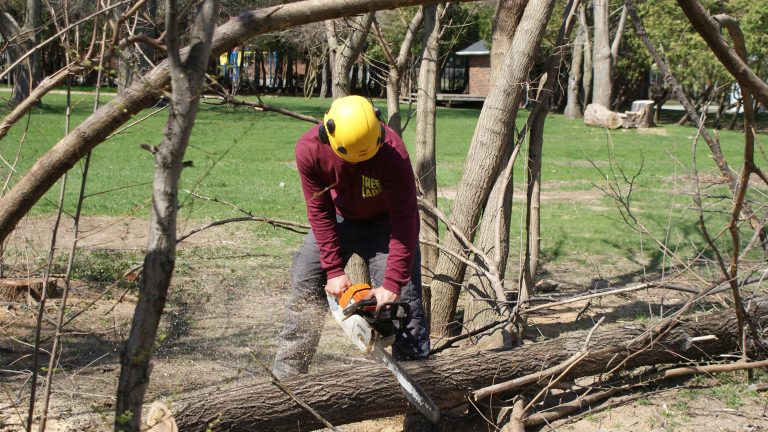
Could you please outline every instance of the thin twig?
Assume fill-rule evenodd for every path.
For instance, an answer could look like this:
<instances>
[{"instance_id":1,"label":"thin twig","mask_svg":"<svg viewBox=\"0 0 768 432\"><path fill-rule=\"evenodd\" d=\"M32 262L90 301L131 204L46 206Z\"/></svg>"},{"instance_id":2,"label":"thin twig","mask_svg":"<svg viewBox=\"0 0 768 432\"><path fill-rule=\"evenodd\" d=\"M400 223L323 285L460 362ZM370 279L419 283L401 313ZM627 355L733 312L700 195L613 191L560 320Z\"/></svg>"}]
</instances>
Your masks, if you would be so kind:
<instances>
[{"instance_id":1,"label":"thin twig","mask_svg":"<svg viewBox=\"0 0 768 432\"><path fill-rule=\"evenodd\" d=\"M708 374L768 367L768 360L754 362L741 362L700 366L688 366L671 369L639 377L630 383L610 388L604 391L582 396L571 402L559 405L547 411L534 414L524 419L525 427L531 427L554 421L572 412L618 393L640 386L644 386L654 382L695 374Z\"/></svg>"}]
</instances>

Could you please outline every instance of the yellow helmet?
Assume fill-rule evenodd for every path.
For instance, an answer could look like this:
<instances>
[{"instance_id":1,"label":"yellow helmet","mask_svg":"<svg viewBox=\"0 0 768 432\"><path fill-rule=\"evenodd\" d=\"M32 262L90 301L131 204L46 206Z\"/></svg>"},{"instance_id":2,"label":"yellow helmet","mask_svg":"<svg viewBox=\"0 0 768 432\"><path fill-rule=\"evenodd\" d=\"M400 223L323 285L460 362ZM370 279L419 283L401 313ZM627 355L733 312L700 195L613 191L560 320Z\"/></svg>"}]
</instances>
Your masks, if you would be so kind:
<instances>
[{"instance_id":1,"label":"yellow helmet","mask_svg":"<svg viewBox=\"0 0 768 432\"><path fill-rule=\"evenodd\" d=\"M383 139L383 127L380 123L378 116L370 102L361 96L347 96L334 101L328 111L324 116L320 135L325 135L335 154L344 160L353 163L365 161L373 157L378 150Z\"/></svg>"}]
</instances>

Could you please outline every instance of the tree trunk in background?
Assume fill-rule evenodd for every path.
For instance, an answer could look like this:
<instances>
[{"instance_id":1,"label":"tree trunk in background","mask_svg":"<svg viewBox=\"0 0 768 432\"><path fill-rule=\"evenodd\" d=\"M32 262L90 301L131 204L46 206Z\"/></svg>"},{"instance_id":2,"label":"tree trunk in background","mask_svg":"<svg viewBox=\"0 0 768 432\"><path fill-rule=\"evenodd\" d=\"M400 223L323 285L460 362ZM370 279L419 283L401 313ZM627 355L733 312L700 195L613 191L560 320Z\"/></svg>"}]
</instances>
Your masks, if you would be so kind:
<instances>
[{"instance_id":1,"label":"tree trunk in background","mask_svg":"<svg viewBox=\"0 0 768 432\"><path fill-rule=\"evenodd\" d=\"M602 105L610 110L611 104L612 83L611 66L609 11L610 3L606 0L595 0L593 3L594 27L594 48L593 59L594 81L592 103Z\"/></svg>"},{"instance_id":2,"label":"tree trunk in background","mask_svg":"<svg viewBox=\"0 0 768 432\"><path fill-rule=\"evenodd\" d=\"M612 42L610 50L611 52L611 56L612 72L615 68L616 62L618 57L619 51L620 46L623 35L627 17L628 11L625 5L622 10L618 24L617 23L616 33Z\"/></svg>"},{"instance_id":3,"label":"tree trunk in background","mask_svg":"<svg viewBox=\"0 0 768 432\"><path fill-rule=\"evenodd\" d=\"M554 0L547 0L528 3L513 39L512 47L504 58L502 69L505 73L499 76L491 89L481 111L465 164L453 210L450 217L451 224L464 233L471 240L475 234L474 230L492 187L502 161L504 152L514 132L514 124L520 99L523 94L529 71L540 47L540 43L554 4ZM459 284L463 279L466 265L446 254L440 254L436 270L432 288L432 332L439 337L450 333L460 292ZM463 251L459 240L447 231L443 246L455 251Z\"/></svg>"},{"instance_id":4,"label":"tree trunk in background","mask_svg":"<svg viewBox=\"0 0 768 432\"><path fill-rule=\"evenodd\" d=\"M387 79L387 124L400 135L402 135L402 130L400 110L400 101L402 81L403 74L406 70L407 62L409 55L415 36L417 30L424 18L424 11L421 7L409 24L408 29L402 43L397 57L394 64L390 64Z\"/></svg>"},{"instance_id":5,"label":"tree trunk in background","mask_svg":"<svg viewBox=\"0 0 768 432\"><path fill-rule=\"evenodd\" d=\"M620 45L622 40L628 12L626 7L623 7L618 24L617 25L616 32L610 48L611 58L611 77L615 76L615 71L616 63L618 58ZM618 110L622 102L621 97L617 97L609 107Z\"/></svg>"},{"instance_id":6,"label":"tree trunk in background","mask_svg":"<svg viewBox=\"0 0 768 432\"><path fill-rule=\"evenodd\" d=\"M155 171L153 183L153 201L148 243L139 295L128 340L121 356L121 372L118 384L114 430L140 432L141 413L146 389L149 383L151 371L150 363L156 344L157 331L164 307L175 264L176 240L176 222L178 207L178 184L182 169L182 162L199 106L199 100L211 51L211 41L219 11L219 0L206 0L199 7L191 33L192 46L186 58L181 59L176 5L175 0L166 0L166 36L171 74L171 100L169 117L162 144L155 151Z\"/></svg>"},{"instance_id":7,"label":"tree trunk in background","mask_svg":"<svg viewBox=\"0 0 768 432\"><path fill-rule=\"evenodd\" d=\"M435 151L436 115L436 100L438 81L438 65L440 50L440 17L445 6L430 5L423 7L424 14L423 49L419 71L417 95L416 158L416 174L423 200L436 207L437 202L436 158ZM435 246L421 245L422 282L424 307L429 322L431 299L430 285L439 254ZM420 210L420 238L437 243L439 238L437 217L426 211Z\"/></svg>"},{"instance_id":8,"label":"tree trunk in background","mask_svg":"<svg viewBox=\"0 0 768 432\"><path fill-rule=\"evenodd\" d=\"M592 90L593 67L592 46L590 38L589 28L586 17L586 5L583 4L579 6L579 23L582 27L584 31L584 59L582 85L583 93L582 110L585 110L591 100Z\"/></svg>"},{"instance_id":9,"label":"tree trunk in background","mask_svg":"<svg viewBox=\"0 0 768 432\"><path fill-rule=\"evenodd\" d=\"M591 338L589 355L569 371L565 379L573 379L600 374L617 366L621 369L632 369L640 366L706 359L737 349L738 325L732 311L723 311L682 320L661 335L641 324L610 329L599 328ZM538 372L561 364L583 347L586 332L574 332L554 339L525 345L510 351L472 351L470 355L464 350L441 353L426 360L401 364L443 410L467 404L468 395L478 389ZM290 431L318 429L324 426L266 378L246 378L222 388L183 395L174 400L173 412L181 432L209 431L209 425L216 424L215 431ZM379 364L365 362L341 372L335 367L281 382L301 401L309 405L328 421L337 426L366 420L415 412L398 391L387 391L393 384L391 375ZM761 326L768 323L768 306L765 299L757 299L751 312ZM453 431L458 429L441 422L438 430ZM694 342L693 337L715 335L710 340ZM479 401L478 410L488 406L488 401ZM656 339L649 350L649 333ZM339 409L340 405L356 409Z\"/></svg>"},{"instance_id":10,"label":"tree trunk in background","mask_svg":"<svg viewBox=\"0 0 768 432\"><path fill-rule=\"evenodd\" d=\"M547 60L546 73L547 81L540 83L541 97L534 104L529 133L526 208L526 247L519 285L518 302L523 303L519 310L524 310L529 306L525 303L529 299L532 293L539 264L541 235L540 195L541 191L541 174L544 127L546 118L550 110L555 87L559 85L560 68L564 60L564 55L575 17L573 7L575 2L571 0L566 7L554 51ZM521 320L525 320L524 314Z\"/></svg>"},{"instance_id":11,"label":"tree trunk in background","mask_svg":"<svg viewBox=\"0 0 768 432\"><path fill-rule=\"evenodd\" d=\"M330 63L329 52L324 53L324 59L322 63L320 91L319 98L327 98L331 93L330 70Z\"/></svg>"},{"instance_id":12,"label":"tree trunk in background","mask_svg":"<svg viewBox=\"0 0 768 432\"><path fill-rule=\"evenodd\" d=\"M492 190L484 206L483 216L476 244L488 256L495 260L503 277L509 252L509 233L513 195L513 181L505 185L500 175L512 154L515 138L511 135L505 147ZM512 48L512 43L528 0L499 0L496 11L492 37L490 82L494 84L503 72L504 58ZM464 328L468 331L473 331L501 318L493 288L485 277L472 272L468 276L465 281L473 299L466 303ZM496 250L497 238L502 249ZM504 193L503 201L499 200ZM501 201L502 208L498 208Z\"/></svg>"},{"instance_id":13,"label":"tree trunk in background","mask_svg":"<svg viewBox=\"0 0 768 432\"><path fill-rule=\"evenodd\" d=\"M5 65L3 65L2 70L6 70L10 65L15 62L20 55L23 55L24 47L19 40L20 28L15 18L6 12L0 12L0 34L4 41L17 41L14 43L9 43L6 49L8 57ZM8 79L8 83L12 85L15 90L16 86L16 76L21 67L14 71L2 79Z\"/></svg>"},{"instance_id":14,"label":"tree trunk in background","mask_svg":"<svg viewBox=\"0 0 768 432\"><path fill-rule=\"evenodd\" d=\"M564 111L565 118L570 119L577 119L581 118L583 114L579 100L579 92L582 75L582 61L584 57L584 27L579 24L579 30L572 47L571 64L569 73L567 95L567 104Z\"/></svg>"},{"instance_id":15,"label":"tree trunk in background","mask_svg":"<svg viewBox=\"0 0 768 432\"><path fill-rule=\"evenodd\" d=\"M371 12L351 20L353 22L349 37L345 40L339 41L335 22L331 21L326 22L327 30L326 32L331 55L333 59L331 65L332 75L331 79L332 83L332 93L334 99L346 96L350 94L350 73L365 44L373 19L375 13Z\"/></svg>"},{"instance_id":16,"label":"tree trunk in background","mask_svg":"<svg viewBox=\"0 0 768 432\"><path fill-rule=\"evenodd\" d=\"M16 67L14 78L14 85L11 97L11 104L15 105L21 102L29 96L33 88L40 82L41 76L41 50L36 50L28 59ZM42 4L41 0L27 0L26 5L26 13L24 25L20 30L21 43L25 52L30 50L37 44L39 39L37 33L41 26L42 22Z\"/></svg>"}]
</instances>

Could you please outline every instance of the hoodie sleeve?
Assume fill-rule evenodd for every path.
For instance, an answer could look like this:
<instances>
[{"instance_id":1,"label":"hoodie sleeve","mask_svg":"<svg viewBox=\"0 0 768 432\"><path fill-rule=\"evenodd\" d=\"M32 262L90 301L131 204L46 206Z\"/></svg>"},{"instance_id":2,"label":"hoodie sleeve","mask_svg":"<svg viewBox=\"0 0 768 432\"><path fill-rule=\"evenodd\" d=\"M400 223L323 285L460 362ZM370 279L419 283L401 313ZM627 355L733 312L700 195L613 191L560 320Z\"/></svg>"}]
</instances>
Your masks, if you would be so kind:
<instances>
[{"instance_id":1,"label":"hoodie sleeve","mask_svg":"<svg viewBox=\"0 0 768 432\"><path fill-rule=\"evenodd\" d=\"M412 264L415 249L418 245L419 227L419 219L417 204L415 178L409 158L404 146L397 135L388 129L389 135L388 139L399 140L399 144L387 150L387 176L383 178L383 186L387 199L387 204L391 227L387 265L384 278L383 287L392 292L399 294L402 287L410 281Z\"/></svg>"},{"instance_id":2,"label":"hoodie sleeve","mask_svg":"<svg viewBox=\"0 0 768 432\"><path fill-rule=\"evenodd\" d=\"M332 200L330 190L334 185L324 183L320 175L317 157L312 154L312 143L307 141L312 140L312 136L316 136L316 130L313 128L314 134L310 133L303 136L296 145L296 161L306 205L308 219L320 250L320 256L321 266L329 279L344 274L344 266L340 251L340 244L336 230L336 213L334 204Z\"/></svg>"}]
</instances>

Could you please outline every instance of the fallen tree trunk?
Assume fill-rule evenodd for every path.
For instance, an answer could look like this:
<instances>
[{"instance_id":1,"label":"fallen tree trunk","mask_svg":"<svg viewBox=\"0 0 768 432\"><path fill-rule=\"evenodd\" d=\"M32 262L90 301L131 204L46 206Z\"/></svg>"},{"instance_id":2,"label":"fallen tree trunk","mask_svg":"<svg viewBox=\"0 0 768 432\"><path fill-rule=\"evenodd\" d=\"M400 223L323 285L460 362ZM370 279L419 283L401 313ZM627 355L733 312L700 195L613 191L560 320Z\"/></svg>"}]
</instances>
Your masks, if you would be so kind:
<instances>
[{"instance_id":1,"label":"fallen tree trunk","mask_svg":"<svg viewBox=\"0 0 768 432\"><path fill-rule=\"evenodd\" d=\"M599 104L589 104L586 109L583 116L585 124L589 126L595 126L613 129L620 128L623 124L623 120L619 113L614 112Z\"/></svg>"},{"instance_id":2,"label":"fallen tree trunk","mask_svg":"<svg viewBox=\"0 0 768 432\"><path fill-rule=\"evenodd\" d=\"M694 361L737 350L738 331L735 316L731 311L694 316L677 323L657 338L647 338L648 328L640 325L599 331L592 336L588 354L569 374L570 378L601 374L615 367L630 368L645 365L678 362L682 359ZM467 401L467 395L476 389L536 372L561 363L584 346L584 332L528 345L507 352L454 351L436 356L429 360L403 364L409 373L416 379L442 409L458 406ZM174 415L181 431L203 431L213 424L216 431L298 431L322 427L321 423L273 385L263 380L252 380L221 391L189 395L175 403ZM393 378L382 366L371 364L342 369L338 367L282 382L299 398L335 425L400 414L413 410L401 395ZM768 299L755 302L749 313L761 324L768 323ZM692 338L710 335L714 336L695 342Z\"/></svg>"}]
</instances>

